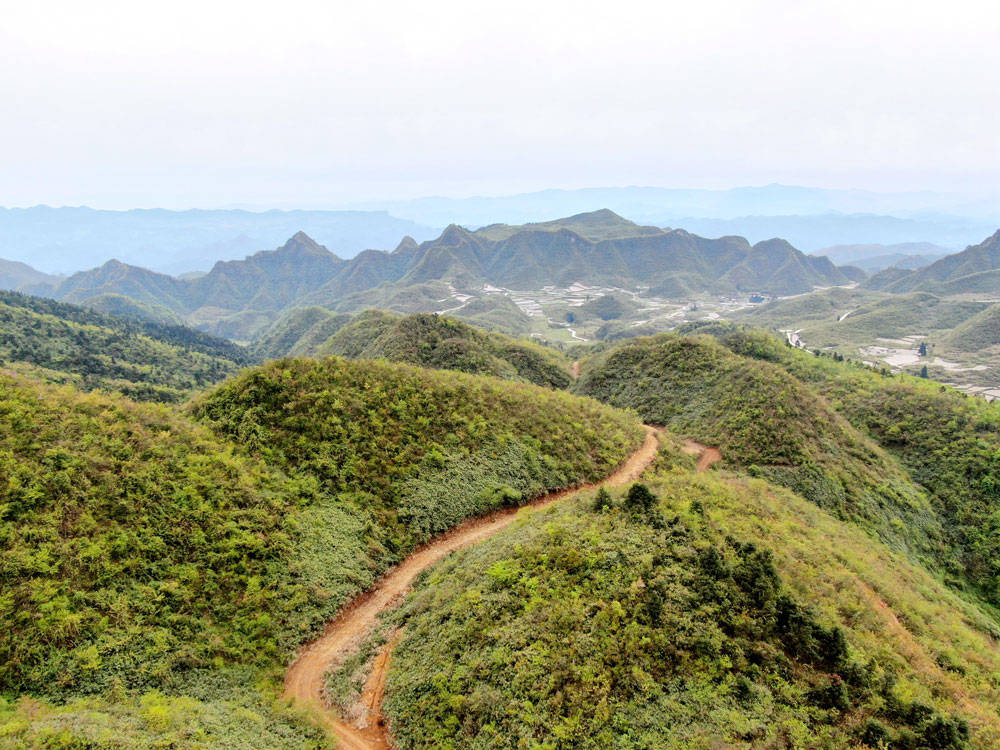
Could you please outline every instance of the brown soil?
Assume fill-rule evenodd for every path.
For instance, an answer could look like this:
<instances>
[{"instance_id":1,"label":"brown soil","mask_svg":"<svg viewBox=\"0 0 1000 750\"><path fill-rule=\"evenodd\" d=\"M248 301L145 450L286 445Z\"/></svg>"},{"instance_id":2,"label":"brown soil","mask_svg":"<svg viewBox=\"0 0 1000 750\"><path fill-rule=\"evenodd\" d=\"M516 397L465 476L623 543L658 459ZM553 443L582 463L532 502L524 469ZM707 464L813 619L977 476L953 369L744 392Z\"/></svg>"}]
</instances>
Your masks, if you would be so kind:
<instances>
[{"instance_id":1,"label":"brown soil","mask_svg":"<svg viewBox=\"0 0 1000 750\"><path fill-rule=\"evenodd\" d=\"M581 361L577 360L572 363L571 370L571 375L574 380L578 380L580 373L580 362Z\"/></svg>"},{"instance_id":2,"label":"brown soil","mask_svg":"<svg viewBox=\"0 0 1000 750\"><path fill-rule=\"evenodd\" d=\"M716 448L705 446L691 439L685 441L683 448L684 453L698 457L696 465L696 471L700 472L704 472L714 464L722 460L722 453Z\"/></svg>"},{"instance_id":3,"label":"brown soil","mask_svg":"<svg viewBox=\"0 0 1000 750\"><path fill-rule=\"evenodd\" d=\"M470 545L493 535L512 523L524 507L535 509L545 507L574 492L599 486L616 486L637 480L654 459L659 448L658 429L647 426L645 442L622 466L600 483L550 493L520 508L506 509L467 521L417 550L389 572L374 588L359 596L328 624L323 635L301 649L296 660L286 672L284 696L295 704L312 711L325 729L336 739L338 748L346 750L380 750L390 748L387 731L381 719L381 699L394 639L383 648L364 688L370 701L367 706L370 719L362 719L363 728L349 724L326 706L323 696L325 675L333 665L347 656L370 633L382 611L401 602L412 582L419 573L451 552Z\"/></svg>"}]
</instances>

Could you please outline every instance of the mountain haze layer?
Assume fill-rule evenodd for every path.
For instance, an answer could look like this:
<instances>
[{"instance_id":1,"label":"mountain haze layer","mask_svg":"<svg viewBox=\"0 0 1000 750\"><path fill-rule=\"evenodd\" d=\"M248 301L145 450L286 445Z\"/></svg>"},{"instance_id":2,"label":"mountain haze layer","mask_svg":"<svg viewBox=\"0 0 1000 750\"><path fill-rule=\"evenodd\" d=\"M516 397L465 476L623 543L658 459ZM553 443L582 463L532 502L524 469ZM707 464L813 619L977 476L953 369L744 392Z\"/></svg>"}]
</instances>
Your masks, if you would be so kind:
<instances>
[{"instance_id":1,"label":"mountain haze layer","mask_svg":"<svg viewBox=\"0 0 1000 750\"><path fill-rule=\"evenodd\" d=\"M347 258L368 247L392 247L401 235L410 234L427 240L437 231L411 221L396 218L381 211L252 211L231 209L174 211L162 209L138 209L126 211L95 210L90 208L37 206L30 208L0 208L0 257L25 262L49 272L69 273L102 263L111 257L171 274L207 269L214 260L240 258L263 247L273 246L303 229Z\"/></svg>"}]
</instances>

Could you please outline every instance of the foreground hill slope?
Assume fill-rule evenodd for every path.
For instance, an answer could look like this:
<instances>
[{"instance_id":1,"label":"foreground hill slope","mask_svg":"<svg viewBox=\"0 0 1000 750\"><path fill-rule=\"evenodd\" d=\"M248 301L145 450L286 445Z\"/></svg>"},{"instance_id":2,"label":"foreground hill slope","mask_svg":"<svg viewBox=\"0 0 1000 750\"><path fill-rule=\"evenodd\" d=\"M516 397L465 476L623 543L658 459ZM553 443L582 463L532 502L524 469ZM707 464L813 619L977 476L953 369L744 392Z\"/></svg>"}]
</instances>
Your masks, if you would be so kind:
<instances>
[{"instance_id":1,"label":"foreground hill slope","mask_svg":"<svg viewBox=\"0 0 1000 750\"><path fill-rule=\"evenodd\" d=\"M136 399L166 402L183 400L193 391L215 383L250 363L250 354L240 346L182 326L154 324L135 319L103 314L76 306L10 292L0 292L0 358L7 367L55 382L67 382L86 390L97 388L121 392Z\"/></svg>"},{"instance_id":2,"label":"foreground hill slope","mask_svg":"<svg viewBox=\"0 0 1000 750\"><path fill-rule=\"evenodd\" d=\"M992 748L1000 741L995 672L1000 667L989 622L921 570L864 534L789 492L747 478L696 476L676 467L650 480L652 494L635 487L623 496L583 497L533 515L508 531L443 561L425 577L399 619L404 628L387 677L387 713L397 748L513 748L527 746L597 748Z\"/></svg>"},{"instance_id":3,"label":"foreground hill slope","mask_svg":"<svg viewBox=\"0 0 1000 750\"><path fill-rule=\"evenodd\" d=\"M116 674L128 685L158 684L215 661L255 663L277 659L352 594L417 543L470 515L600 476L620 461L643 436L635 418L566 394L453 373L440 373L384 363L285 360L248 372L198 400L192 413L216 433L166 410L100 396L46 388L4 376L0 453L4 486L4 620L9 626L0 637L0 687L49 691L108 687Z\"/></svg>"},{"instance_id":4,"label":"foreground hill slope","mask_svg":"<svg viewBox=\"0 0 1000 750\"><path fill-rule=\"evenodd\" d=\"M316 734L292 723L270 704L268 683L298 644L416 545L464 518L605 475L643 440L636 417L563 393L490 379L378 362L330 360L282 360L245 373L196 401L189 416L115 397L50 388L22 378L0 376L0 476L4 499L0 521L0 617L0 692L72 701L66 709L46 708L24 697L11 712L0 704L4 736L21 737L30 748L56 733L64 743L113 734L137 747L171 738L183 747L198 746L197 736L310 748ZM205 721L192 736L190 722Z\"/></svg>"}]
</instances>

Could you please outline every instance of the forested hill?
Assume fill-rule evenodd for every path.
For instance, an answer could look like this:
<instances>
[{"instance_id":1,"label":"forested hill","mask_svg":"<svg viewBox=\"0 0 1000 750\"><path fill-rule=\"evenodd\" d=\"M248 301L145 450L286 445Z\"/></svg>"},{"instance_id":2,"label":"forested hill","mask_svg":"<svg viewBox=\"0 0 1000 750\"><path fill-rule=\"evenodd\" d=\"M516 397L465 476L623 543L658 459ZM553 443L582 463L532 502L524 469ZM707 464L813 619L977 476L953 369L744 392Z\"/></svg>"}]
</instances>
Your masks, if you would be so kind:
<instances>
[{"instance_id":1,"label":"forested hill","mask_svg":"<svg viewBox=\"0 0 1000 750\"><path fill-rule=\"evenodd\" d=\"M995 614L1000 602L1000 575L994 563L1000 556L1000 540L994 532L1000 482L1000 407L919 378L899 375L798 350L762 332L726 324L710 323L689 326L682 333L639 339L586 360L575 390L615 405L637 409L645 419L659 421L688 436L721 447L730 465L782 484L836 516L851 521L922 562L951 585L969 592Z\"/></svg>"},{"instance_id":2,"label":"forested hill","mask_svg":"<svg viewBox=\"0 0 1000 750\"><path fill-rule=\"evenodd\" d=\"M636 416L569 394L517 383L391 363L330 358L323 360L281 360L245 372L197 399L187 410L134 402L108 393L83 394L0 372L0 581L0 745L6 747L177 748L320 748L310 726L268 697L294 649L416 546L464 519L607 475L642 442L644 434Z\"/></svg>"},{"instance_id":3,"label":"forested hill","mask_svg":"<svg viewBox=\"0 0 1000 750\"><path fill-rule=\"evenodd\" d=\"M141 320L104 314L73 305L11 292L0 292L0 356L6 368L58 383L70 383L83 390L98 388L120 392L138 400L180 401L196 390L212 385L250 363L250 355L243 347L184 326L156 324Z\"/></svg>"},{"instance_id":4,"label":"forested hill","mask_svg":"<svg viewBox=\"0 0 1000 750\"><path fill-rule=\"evenodd\" d=\"M710 240L687 232L640 226L606 210L543 223L518 226L494 225L473 232L453 224L436 239L418 244L407 236L393 252L368 250L349 260L340 259L300 231L279 249L258 253L243 260L217 263L209 273L193 279L180 279L115 261L90 271L74 274L52 293L57 298L82 303L107 294L125 295L155 310L167 311L200 328L239 340L250 340L284 309L313 305L339 310L347 303L355 311L373 306L372 300L352 299L352 295L386 286L407 291L431 284L470 289L491 285L515 289L534 289L577 282L627 287L648 286L654 294L675 298L697 293L758 292L768 294L796 294L816 287L848 283L851 278L825 258L808 257L778 238L753 245L738 236Z\"/></svg>"},{"instance_id":5,"label":"forested hill","mask_svg":"<svg viewBox=\"0 0 1000 750\"><path fill-rule=\"evenodd\" d=\"M295 311L277 323L254 348L254 352L263 359L292 355L321 357L334 355L358 359L384 359L440 369L448 369L521 381L554 388L564 388L570 384L570 362L556 350L527 341L519 341L497 333L487 333L461 321L429 313L400 316L371 309L352 318L316 308Z\"/></svg>"}]
</instances>

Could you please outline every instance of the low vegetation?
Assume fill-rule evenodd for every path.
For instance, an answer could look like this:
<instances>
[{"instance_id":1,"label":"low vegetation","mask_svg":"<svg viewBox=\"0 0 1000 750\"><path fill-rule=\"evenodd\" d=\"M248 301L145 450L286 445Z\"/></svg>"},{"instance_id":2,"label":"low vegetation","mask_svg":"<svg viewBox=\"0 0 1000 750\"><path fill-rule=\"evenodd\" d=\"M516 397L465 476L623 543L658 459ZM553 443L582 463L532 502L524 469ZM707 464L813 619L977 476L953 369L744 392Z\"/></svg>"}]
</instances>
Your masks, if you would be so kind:
<instances>
[{"instance_id":1,"label":"low vegetation","mask_svg":"<svg viewBox=\"0 0 1000 750\"><path fill-rule=\"evenodd\" d=\"M290 319L290 325L276 331L261 344L260 351L270 354L282 348L274 344L295 339L290 352L298 355L322 357L333 355L357 359L385 359L438 369L450 369L475 374L488 375L555 388L564 388L570 384L569 364L557 351L526 341L518 341L497 333L487 333L458 320L429 313L422 313L402 317L375 310L366 311L347 321L340 316L313 308L302 311ZM334 332L322 341L315 332L336 327Z\"/></svg>"},{"instance_id":2,"label":"low vegetation","mask_svg":"<svg viewBox=\"0 0 1000 750\"><path fill-rule=\"evenodd\" d=\"M116 747L165 746L310 746L316 736L273 709L272 682L293 649L344 604L421 541L465 517L606 474L642 440L637 418L567 394L496 380L390 364L330 358L324 361L280 360L243 374L199 399L187 414L106 394L85 394L5 375L0 378L0 613L0 695L27 695L67 704L58 708L24 699L0 709L0 733L30 747L96 747L118 732L126 738ZM239 679L224 681L222 676L243 669Z\"/></svg>"},{"instance_id":3,"label":"low vegetation","mask_svg":"<svg viewBox=\"0 0 1000 750\"><path fill-rule=\"evenodd\" d=\"M994 606L1000 605L1000 573L995 564L1000 555L1000 545L995 518L1000 508L1000 467L996 461L1000 451L1000 407L919 378L876 371L862 365L814 355L790 348L764 333L717 325L700 329L713 332L725 345L743 357L767 361L785 369L815 391L824 395L830 406L897 458L912 478L924 488L942 528L944 545L936 559L953 585L970 588Z\"/></svg>"},{"instance_id":4,"label":"low vegetation","mask_svg":"<svg viewBox=\"0 0 1000 750\"><path fill-rule=\"evenodd\" d=\"M728 464L787 486L839 517L853 520L897 547L932 559L939 553L940 525L924 494L896 461L837 414L822 397L780 366L740 356L709 337L665 334L636 341L598 355L587 363L575 391L614 405L637 410L646 422L664 425L677 433L720 448Z\"/></svg>"},{"instance_id":5,"label":"low vegetation","mask_svg":"<svg viewBox=\"0 0 1000 750\"><path fill-rule=\"evenodd\" d=\"M993 710L998 691L990 676L997 658L975 652L991 638L976 626L983 621L920 572L856 530L792 495L759 481L722 481L675 470L617 495L592 493L531 516L508 532L441 562L424 577L401 614L405 629L390 670L386 707L399 748L568 748L853 747L936 748L992 747L1000 735L1000 721ZM865 582L889 561L900 569L879 582L907 622L948 612L947 620L924 622L921 636L901 647Z\"/></svg>"}]
</instances>

